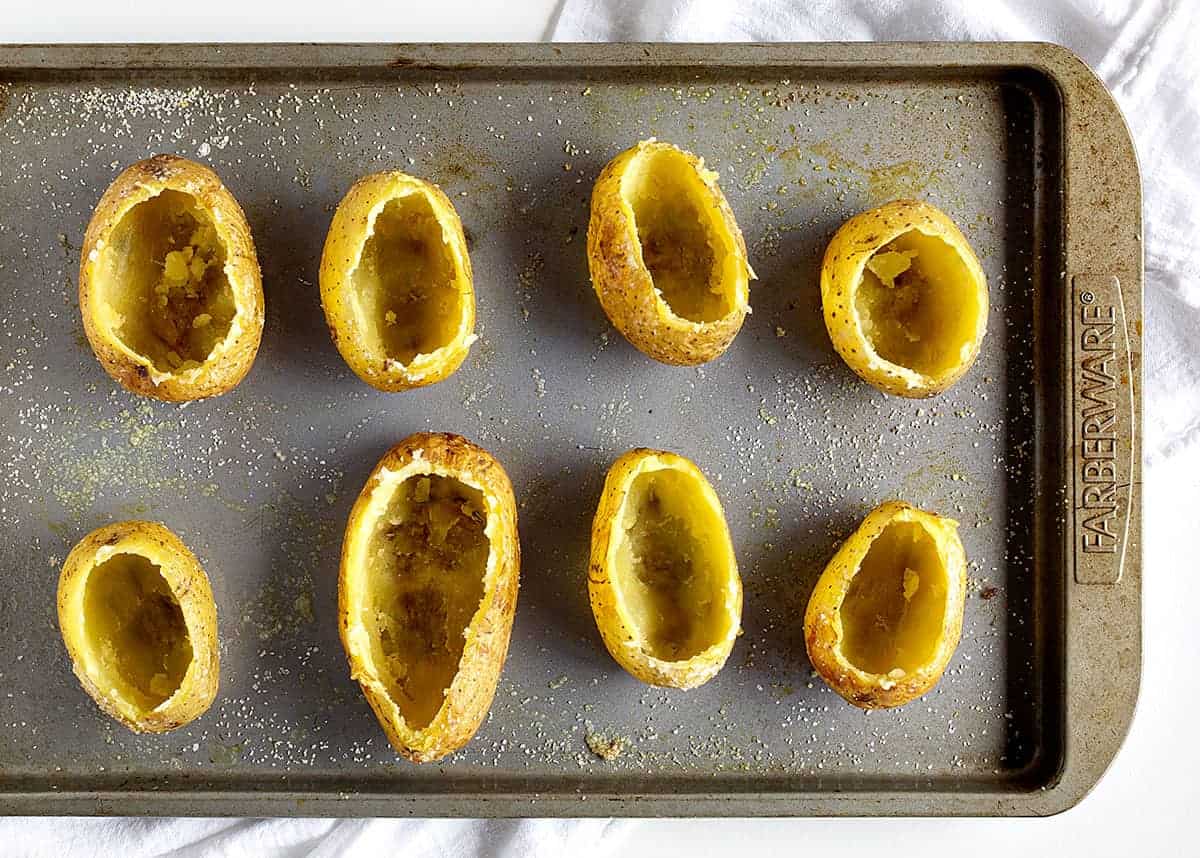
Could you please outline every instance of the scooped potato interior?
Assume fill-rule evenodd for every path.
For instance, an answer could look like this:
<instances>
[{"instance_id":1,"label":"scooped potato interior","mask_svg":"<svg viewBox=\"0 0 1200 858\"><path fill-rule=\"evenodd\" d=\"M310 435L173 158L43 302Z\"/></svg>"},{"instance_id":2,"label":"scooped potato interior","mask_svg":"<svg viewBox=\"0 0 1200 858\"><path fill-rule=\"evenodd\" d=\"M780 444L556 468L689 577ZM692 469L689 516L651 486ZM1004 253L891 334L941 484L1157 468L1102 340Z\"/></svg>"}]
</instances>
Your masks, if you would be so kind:
<instances>
[{"instance_id":1,"label":"scooped potato interior","mask_svg":"<svg viewBox=\"0 0 1200 858\"><path fill-rule=\"evenodd\" d=\"M641 473L630 486L618 526L614 574L614 583L646 650L654 657L668 662L692 658L725 638L729 630L729 614L721 609L726 572L717 565L715 535L725 531L720 514L701 498L692 479L676 470L662 469Z\"/></svg>"},{"instance_id":2,"label":"scooped potato interior","mask_svg":"<svg viewBox=\"0 0 1200 858\"><path fill-rule=\"evenodd\" d=\"M159 567L141 555L124 553L113 555L88 573L84 597L84 628L89 651L98 657L104 679L125 697L144 710L151 710L173 695L179 687L192 660L193 650L181 609Z\"/></svg>"},{"instance_id":3,"label":"scooped potato interior","mask_svg":"<svg viewBox=\"0 0 1200 858\"><path fill-rule=\"evenodd\" d=\"M390 200L375 218L372 234L365 244L351 280L368 349L407 366L417 355L433 353L453 340L459 325L461 296L456 286L454 261L433 208L424 193L410 193Z\"/></svg>"},{"instance_id":4,"label":"scooped potato interior","mask_svg":"<svg viewBox=\"0 0 1200 858\"><path fill-rule=\"evenodd\" d=\"M877 354L885 360L926 375L936 375L960 365L963 350L972 343L976 330L976 320L981 309L970 271L955 250L940 238L912 230L901 235L881 248L868 259L856 294L855 309L865 337Z\"/></svg>"},{"instance_id":5,"label":"scooped potato interior","mask_svg":"<svg viewBox=\"0 0 1200 858\"><path fill-rule=\"evenodd\" d=\"M921 525L910 522L892 522L874 539L848 589L840 609L843 633L842 654L851 664L868 673L885 674L897 668L907 672L928 663L935 652L942 630L946 591L946 574L933 539Z\"/></svg>"},{"instance_id":6,"label":"scooped potato interior","mask_svg":"<svg viewBox=\"0 0 1200 858\"><path fill-rule=\"evenodd\" d=\"M130 209L110 233L110 247L100 255L96 277L98 300L115 314L114 332L128 348L148 359L158 371L169 372L198 366L206 360L216 344L225 339L237 310L234 295L224 271L225 251L209 216L188 193L166 190Z\"/></svg>"},{"instance_id":7,"label":"scooped potato interior","mask_svg":"<svg viewBox=\"0 0 1200 858\"><path fill-rule=\"evenodd\" d=\"M485 573L490 547L485 531L486 515L482 493L452 477L414 476L399 485L375 528L368 549L366 625L370 633L375 663L385 686L411 728L422 729L432 722L458 669L468 627L483 598Z\"/></svg>"},{"instance_id":8,"label":"scooped potato interior","mask_svg":"<svg viewBox=\"0 0 1200 858\"><path fill-rule=\"evenodd\" d=\"M663 299L675 315L701 324L723 318L733 310L735 297L726 282L725 272L732 250L717 237L721 228L720 214L712 204L709 190L681 152L670 150L652 150L637 155L622 177L621 194L632 208L644 263Z\"/></svg>"}]
</instances>

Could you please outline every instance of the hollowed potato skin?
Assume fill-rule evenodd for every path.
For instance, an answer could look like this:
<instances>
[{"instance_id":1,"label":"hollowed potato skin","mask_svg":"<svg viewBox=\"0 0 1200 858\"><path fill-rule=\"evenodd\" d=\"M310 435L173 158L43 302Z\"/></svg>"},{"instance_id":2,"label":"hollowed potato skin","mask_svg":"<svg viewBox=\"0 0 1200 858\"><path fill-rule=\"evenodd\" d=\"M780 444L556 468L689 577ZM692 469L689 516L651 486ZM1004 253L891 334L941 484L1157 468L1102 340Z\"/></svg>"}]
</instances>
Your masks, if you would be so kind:
<instances>
[{"instance_id":1,"label":"hollowed potato skin","mask_svg":"<svg viewBox=\"0 0 1200 858\"><path fill-rule=\"evenodd\" d=\"M953 655L961 636L966 590L966 556L957 533L957 522L916 508L903 501L886 501L869 513L860 525L841 545L822 573L809 600L804 619L806 649L812 666L831 688L853 705L865 709L889 708L903 705L927 693L939 680ZM947 576L946 604L939 644L934 655L926 664L896 680L862 671L848 662L841 653L842 633L840 607L854 577L875 539L891 524L897 521L919 523L934 541Z\"/></svg>"},{"instance_id":2,"label":"hollowed potato skin","mask_svg":"<svg viewBox=\"0 0 1200 858\"><path fill-rule=\"evenodd\" d=\"M386 171L362 177L347 192L336 210L325 240L320 267L320 289L322 305L332 340L347 364L361 380L384 392L399 392L437 383L452 375L467 357L473 336L476 313L472 268L462 223L450 199L436 185L398 171ZM400 188L424 195L437 215L454 261L463 310L457 337L435 352L412 362L408 367L388 363L368 346L353 315L344 304L341 294L350 284L350 276L365 246L373 211L395 197Z\"/></svg>"},{"instance_id":3,"label":"hollowed potato skin","mask_svg":"<svg viewBox=\"0 0 1200 858\"><path fill-rule=\"evenodd\" d=\"M394 750L415 763L435 761L467 744L487 716L507 654L519 585L520 558L515 501L509 479L500 463L486 451L460 436L447 433L419 433L409 436L387 452L376 465L352 509L347 523L339 576L339 631L353 679L357 681ZM430 724L419 731L408 727L373 666L364 627L356 618L355 606L365 573L353 560L360 539L367 540L375 523L368 514L374 492L390 473L449 476L482 491L488 511L489 555L483 602L466 630L466 642L456 675L448 688L443 705Z\"/></svg>"},{"instance_id":4,"label":"hollowed potato skin","mask_svg":"<svg viewBox=\"0 0 1200 858\"><path fill-rule=\"evenodd\" d=\"M912 200L896 200L852 217L840 227L829 242L823 258L820 281L824 319L834 348L850 368L863 379L883 392L908 398L926 398L943 392L959 380L972 366L979 352L986 329L988 313L988 296L986 278L975 254L964 235L947 215L927 202ZM963 286L974 290L981 304L975 335L966 354L952 370L933 376L898 369L874 353L863 335L853 310L855 292L867 261L882 247L912 229L941 239L955 250L970 273L970 281Z\"/></svg>"},{"instance_id":5,"label":"hollowed potato skin","mask_svg":"<svg viewBox=\"0 0 1200 858\"><path fill-rule=\"evenodd\" d=\"M613 583L613 571L609 563L609 552L621 509L631 485L648 461L682 471L697 481L697 492L706 492L724 524L724 512L713 489L697 466L686 458L669 452L636 447L620 456L609 469L593 521L588 576L589 599L597 626L607 650L617 663L636 679L655 686L688 689L698 687L713 678L724 665L740 632L743 592L727 524L722 535L726 556L727 572L725 608L730 618L729 633L716 644L686 660L666 661L653 657L637 644L641 636L626 620Z\"/></svg>"},{"instance_id":6,"label":"hollowed potato skin","mask_svg":"<svg viewBox=\"0 0 1200 858\"><path fill-rule=\"evenodd\" d=\"M216 608L209 581L198 560L177 535L159 523L134 520L106 525L91 532L77 543L66 558L60 575L57 596L57 611L60 630L75 673L85 691L103 711L136 733L163 733L186 725L207 711L216 696L219 683L219 661ZM177 691L161 706L150 712L134 712L112 699L88 672L84 660L87 644L82 616L82 604L87 576L96 565L99 553L114 554L128 553L144 556L156 564L178 602L186 624L192 648L192 660Z\"/></svg>"},{"instance_id":7,"label":"hollowed potato skin","mask_svg":"<svg viewBox=\"0 0 1200 858\"><path fill-rule=\"evenodd\" d=\"M214 172L207 167L176 155L160 154L131 165L116 178L99 200L85 233L81 251L79 283L79 302L85 334L98 360L110 376L131 392L160 400L182 402L219 395L233 389L248 373L259 349L264 323L264 301L260 270L250 229L240 205ZM151 377L149 365L123 345L99 318L95 255L103 252L109 237L125 215L133 208L165 190L181 191L194 197L199 207L213 216L213 221L226 252L226 272L239 311L234 319L240 330L231 342L226 340L196 371L174 374L156 383Z\"/></svg>"},{"instance_id":8,"label":"hollowed potato skin","mask_svg":"<svg viewBox=\"0 0 1200 858\"><path fill-rule=\"evenodd\" d=\"M748 311L748 281L754 277L747 260L746 243L718 183L716 174L705 169L702 160L665 142L646 140L618 155L604 167L593 188L587 243L587 255L593 288L607 316L629 342L649 357L667 364L691 366L714 360L728 348L739 331ZM732 238L743 269L736 286L735 305L729 314L712 322L696 323L675 316L655 291L653 279L643 260L631 207L621 196L623 174L640 154L668 148L681 154L701 177L708 192L708 201L718 212L725 229Z\"/></svg>"}]
</instances>

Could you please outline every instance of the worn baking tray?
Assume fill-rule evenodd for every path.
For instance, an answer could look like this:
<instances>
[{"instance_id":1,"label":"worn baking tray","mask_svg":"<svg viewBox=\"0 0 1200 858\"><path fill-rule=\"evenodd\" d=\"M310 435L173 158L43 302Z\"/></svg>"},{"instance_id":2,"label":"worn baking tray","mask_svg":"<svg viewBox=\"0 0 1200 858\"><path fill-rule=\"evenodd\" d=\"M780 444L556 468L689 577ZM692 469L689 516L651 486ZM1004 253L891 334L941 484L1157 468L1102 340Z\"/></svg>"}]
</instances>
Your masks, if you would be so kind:
<instances>
[{"instance_id":1,"label":"worn baking tray","mask_svg":"<svg viewBox=\"0 0 1200 858\"><path fill-rule=\"evenodd\" d=\"M0 520L0 806L8 813L314 815L1050 814L1077 803L1114 757L1132 715L1140 672L1140 360L1142 267L1139 177L1128 132L1104 86L1067 50L1044 44L116 46L0 48ZM524 565L511 651L491 714L470 747L440 764L417 767L396 759L349 675L335 632L335 578L343 520L370 467L390 444L417 429L455 430L490 448L509 469L519 496ZM144 401L119 390L91 357L74 298L80 239L96 198L123 165L154 152L177 152L212 164L245 207L259 249L269 313L263 346L250 377L230 395L181 407ZM694 458L714 480L730 517L746 588L744 632L726 669L710 684L686 694L643 687L616 667L602 647L584 595L589 524L607 464L635 444L671 448ZM701 369L670 368L643 358L609 326L589 288L583 249L590 187L604 161L632 142L655 134L702 153L717 170L751 248L754 312L728 354ZM423 391L382 396L355 380L324 331L316 284L319 253L334 204L357 175L392 166L434 179L451 195L468 230L479 302L479 343L455 377ZM196 550L211 576L221 621L222 685L216 705L193 725L166 736L135 737L100 714L72 677L53 614L57 571L69 545L96 524L134 515L167 521ZM953 391L924 403L886 397L856 379L831 350L819 313L818 263L825 241L850 213L898 195L925 197L950 212L977 248L990 281L993 311L979 363ZM895 495L959 518L972 566L963 640L943 682L919 703L867 714L845 704L811 674L800 625L809 590L836 543L871 505ZM627 751L608 763L588 752L588 734L628 739Z\"/></svg>"}]
</instances>

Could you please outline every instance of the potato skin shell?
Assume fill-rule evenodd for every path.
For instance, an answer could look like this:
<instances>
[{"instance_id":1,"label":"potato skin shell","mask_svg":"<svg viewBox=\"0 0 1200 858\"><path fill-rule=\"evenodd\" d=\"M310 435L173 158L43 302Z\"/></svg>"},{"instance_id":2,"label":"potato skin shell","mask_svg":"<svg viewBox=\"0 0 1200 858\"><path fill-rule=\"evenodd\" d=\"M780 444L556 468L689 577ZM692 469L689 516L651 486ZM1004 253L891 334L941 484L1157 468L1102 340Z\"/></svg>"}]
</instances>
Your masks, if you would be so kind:
<instances>
[{"instance_id":1,"label":"potato skin shell","mask_svg":"<svg viewBox=\"0 0 1200 858\"><path fill-rule=\"evenodd\" d=\"M350 669L395 751L414 763L433 762L467 745L487 716L506 659L519 587L520 556L515 499L507 473L491 454L455 433L421 433L410 435L386 453L374 468L349 515L339 575L339 631ZM491 514L497 515L490 545L496 564L490 587L485 588L486 609L473 617L457 672L448 688L443 706L428 727L414 731L397 719L398 710L355 643L349 591L356 573L350 558L351 533L375 523L367 518L372 494L384 478L384 471L397 471L411 464L419 454L429 468L421 472L469 479L468 484L483 490Z\"/></svg>"},{"instance_id":2,"label":"potato skin shell","mask_svg":"<svg viewBox=\"0 0 1200 858\"><path fill-rule=\"evenodd\" d=\"M804 619L806 649L812 666L830 687L851 704L864 709L892 708L903 705L925 694L936 685L951 660L960 639L964 612L966 584L966 558L957 530L957 522L918 509L904 502L892 500L877 506L838 549L820 577L809 600ZM852 579L875 538L893 521L919 522L936 542L948 579L948 595L938 651L929 663L897 680L881 683L881 677L860 670L847 662L840 652L841 638L840 606Z\"/></svg>"},{"instance_id":3,"label":"potato skin shell","mask_svg":"<svg viewBox=\"0 0 1200 858\"><path fill-rule=\"evenodd\" d=\"M665 364L691 366L711 361L726 351L739 331L749 308L743 286L741 299L726 317L699 325L674 316L656 294L652 276L643 261L636 226L621 193L622 176L636 157L651 149L671 149L681 153L704 180L711 205L718 210L725 228L733 238L748 280L754 276L747 261L746 243L714 174L709 173L696 156L663 142L644 141L618 155L604 167L593 188L587 242L587 254L593 289L611 322L631 344L648 356Z\"/></svg>"},{"instance_id":4,"label":"potato skin shell","mask_svg":"<svg viewBox=\"0 0 1200 858\"><path fill-rule=\"evenodd\" d=\"M261 341L265 312L260 270L250 229L239 203L210 168L175 155L160 154L133 164L118 175L99 200L87 228L81 250L79 285L79 301L85 334L98 360L111 377L132 393L165 401L182 402L219 395L233 389L249 373ZM132 358L98 319L93 252L100 252L99 242L106 241L123 217L136 205L150 199L166 189L189 193L206 212L219 212L222 220L213 222L224 246L230 286L234 292L242 331L217 359L206 360L193 380L175 374L155 384L146 365Z\"/></svg>"},{"instance_id":5,"label":"potato skin shell","mask_svg":"<svg viewBox=\"0 0 1200 858\"><path fill-rule=\"evenodd\" d=\"M86 692L104 712L136 733L164 733L190 723L209 709L216 695L219 684L219 656L216 608L209 581L198 560L176 534L157 522L133 520L110 524L92 531L75 545L64 562L58 585L57 610L60 629L75 674ZM96 555L103 549L115 549L114 553L141 554L157 564L180 606L193 648L193 657L179 689L164 708L134 717L117 707L86 672L81 658L84 646L83 631L74 614L72 604L95 564Z\"/></svg>"},{"instance_id":6,"label":"potato skin shell","mask_svg":"<svg viewBox=\"0 0 1200 858\"><path fill-rule=\"evenodd\" d=\"M942 211L923 201L900 199L855 215L838 229L827 246L821 268L821 288L823 311L826 327L835 350L855 373L882 392L908 398L925 398L940 394L957 382L971 367L977 358L986 329L989 301L985 274L970 244L954 222ZM968 356L951 371L935 377L910 372L916 383L912 385L886 361L874 355L862 334L853 311L854 296L866 262L878 250L902 234L913 229L940 238L955 249L970 272L981 305L977 328Z\"/></svg>"},{"instance_id":7,"label":"potato skin shell","mask_svg":"<svg viewBox=\"0 0 1200 858\"><path fill-rule=\"evenodd\" d=\"M386 171L365 176L356 181L338 205L326 236L319 273L321 301L330 335L344 361L361 380L384 392L401 392L436 383L452 375L462 364L468 355L475 323L476 306L472 268L462 223L452 202L437 185L398 171ZM443 228L450 228L450 249L455 258L457 273L464 304L464 318L459 336L437 352L436 359L423 366L418 379L398 367L391 367L366 345L354 317L343 304L341 295L365 245L364 235L371 224L371 212L377 205L394 197L398 189L406 186L414 188L429 199Z\"/></svg>"},{"instance_id":8,"label":"potato skin shell","mask_svg":"<svg viewBox=\"0 0 1200 858\"><path fill-rule=\"evenodd\" d=\"M588 576L589 599L597 626L606 648L615 661L634 678L653 686L686 689L698 687L713 678L725 664L740 631L743 594L741 582L732 549L732 539L726 523L724 536L730 551L729 584L734 590L730 609L734 615L730 634L717 646L686 660L674 662L660 660L627 646L628 642L637 638L639 634L625 622L617 605L617 597L608 563L608 551L613 536L612 532L632 481L647 458L657 458L670 466L690 473L707 483L707 479L693 462L674 453L644 448L634 448L621 455L609 469L593 521ZM724 524L724 512L716 498L717 508Z\"/></svg>"}]
</instances>

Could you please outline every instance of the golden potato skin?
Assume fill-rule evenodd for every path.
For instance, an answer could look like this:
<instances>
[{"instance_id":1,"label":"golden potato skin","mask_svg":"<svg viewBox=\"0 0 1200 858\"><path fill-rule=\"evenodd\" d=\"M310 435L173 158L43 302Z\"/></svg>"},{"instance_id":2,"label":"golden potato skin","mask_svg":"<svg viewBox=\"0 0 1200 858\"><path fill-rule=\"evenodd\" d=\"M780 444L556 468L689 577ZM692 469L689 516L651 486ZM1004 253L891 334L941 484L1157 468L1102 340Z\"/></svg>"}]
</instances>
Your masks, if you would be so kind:
<instances>
[{"instance_id":1,"label":"golden potato skin","mask_svg":"<svg viewBox=\"0 0 1200 858\"><path fill-rule=\"evenodd\" d=\"M136 733L164 733L188 724L208 710L216 695L219 683L219 659L216 608L209 581L197 558L173 532L156 522L134 520L110 524L92 531L75 545L64 562L58 585L57 610L60 630L75 673L85 691L103 711ZM86 650L82 603L87 578L92 569L109 556L124 553L141 555L156 563L178 602L186 624L192 648L192 660L177 691L162 705L149 713L132 705L122 706L100 687L101 679L88 673L83 655Z\"/></svg>"},{"instance_id":2,"label":"golden potato skin","mask_svg":"<svg viewBox=\"0 0 1200 858\"><path fill-rule=\"evenodd\" d=\"M383 392L400 392L436 383L452 375L464 361L475 338L476 301L473 286L473 272L462 223L452 202L437 185L398 171L386 171L362 177L352 186L339 204L329 228L323 250L319 275L321 300L331 338L344 360L360 379ZM463 297L462 315L456 337L437 351L405 366L385 359L367 344L360 326L342 298L344 291L350 287L350 276L363 251L376 211L402 190L411 190L424 195L437 215L455 262L458 287Z\"/></svg>"},{"instance_id":3,"label":"golden potato skin","mask_svg":"<svg viewBox=\"0 0 1200 858\"><path fill-rule=\"evenodd\" d=\"M182 402L219 395L233 389L249 372L260 345L264 321L264 301L260 270L250 229L240 205L210 168L176 155L160 154L133 164L119 174L99 200L86 231L81 249L79 301L85 334L98 360L111 377L133 393L165 401ZM151 365L116 339L101 320L97 311L96 260L119 222L134 207L166 190L176 190L192 195L203 210L221 217L213 220L226 251L226 270L238 309L239 331L196 370L172 374L155 383Z\"/></svg>"},{"instance_id":4,"label":"golden potato skin","mask_svg":"<svg viewBox=\"0 0 1200 858\"><path fill-rule=\"evenodd\" d=\"M609 469L593 521L588 576L589 599L597 626L607 650L617 663L635 678L650 685L682 689L696 688L712 679L724 665L740 632L743 592L730 536L719 499L707 479L696 465L684 457L670 452L636 447L621 455ZM697 487L719 514L724 530L728 579L726 583L726 608L730 622L729 633L714 646L686 660L668 661L656 658L640 646L630 646L641 637L628 621L613 581L613 572L609 560L609 550L626 496L634 480L649 463L685 472L696 480Z\"/></svg>"},{"instance_id":5,"label":"golden potato skin","mask_svg":"<svg viewBox=\"0 0 1200 858\"><path fill-rule=\"evenodd\" d=\"M943 392L959 380L972 366L979 352L986 329L988 306L986 278L977 257L964 235L947 215L932 205L923 201L900 199L853 216L839 228L827 246L821 267L821 294L826 327L836 351L856 374L883 392L908 398L926 398ZM853 309L854 295L868 259L878 250L902 234L914 229L928 235L937 236L954 248L969 271L981 303L976 332L969 352L953 371L933 377L914 372L890 363L877 356L863 335Z\"/></svg>"},{"instance_id":6,"label":"golden potato skin","mask_svg":"<svg viewBox=\"0 0 1200 858\"><path fill-rule=\"evenodd\" d=\"M651 140L643 141L614 157L601 172L593 188L587 243L587 255L593 288L607 316L628 341L647 356L667 364L689 366L705 363L721 355L737 335L749 310L747 282L755 277L747 260L746 244L733 214L717 182L717 174L704 168L703 160L668 143ZM744 270L735 286L737 297L733 310L723 318L700 324L674 315L655 289L653 279L643 260L632 208L622 195L622 178L633 161L642 154L665 149L680 153L703 180L712 206L719 212L726 231L731 235Z\"/></svg>"},{"instance_id":7,"label":"golden potato skin","mask_svg":"<svg viewBox=\"0 0 1200 858\"><path fill-rule=\"evenodd\" d=\"M869 513L857 529L841 544L820 577L809 600L804 619L806 649L812 666L830 687L851 704L864 709L892 708L903 705L925 694L936 685L953 655L961 635L966 593L966 556L957 533L957 522L916 508L905 502L893 500L881 504ZM939 644L934 657L921 667L896 680L863 671L848 662L841 653L842 631L840 608L851 581L875 539L892 523L898 521L919 523L933 539L938 549L949 585Z\"/></svg>"},{"instance_id":8,"label":"golden potato skin","mask_svg":"<svg viewBox=\"0 0 1200 858\"><path fill-rule=\"evenodd\" d=\"M519 585L520 561L516 505L509 477L491 454L457 434L421 432L408 436L384 455L369 477L348 518L339 576L339 630L353 680L357 681L395 751L414 763L433 762L466 745L484 720L491 705L508 650ZM487 502L490 549L483 602L466 631L466 642L457 672L446 693L444 703L431 723L419 731L408 727L373 666L363 638L365 631L354 613L360 574L353 561L357 540L370 533L373 522L368 515L373 493L393 471L414 475L427 474L451 476L482 491Z\"/></svg>"}]
</instances>

